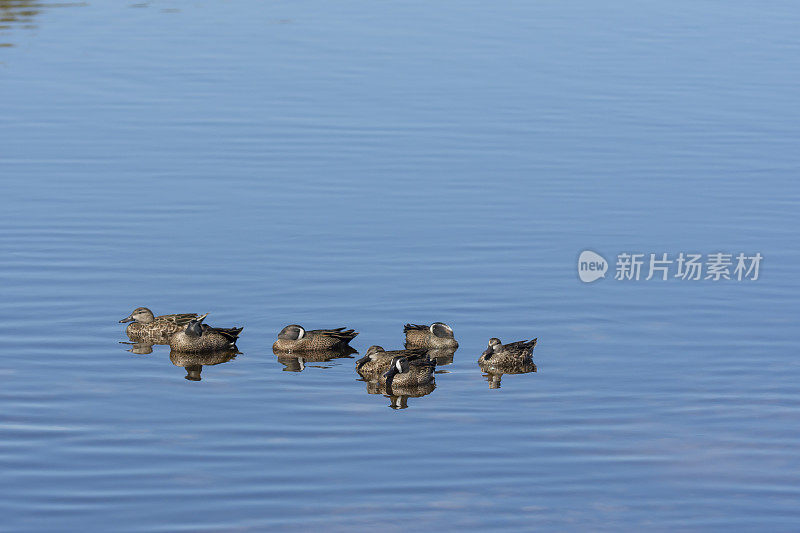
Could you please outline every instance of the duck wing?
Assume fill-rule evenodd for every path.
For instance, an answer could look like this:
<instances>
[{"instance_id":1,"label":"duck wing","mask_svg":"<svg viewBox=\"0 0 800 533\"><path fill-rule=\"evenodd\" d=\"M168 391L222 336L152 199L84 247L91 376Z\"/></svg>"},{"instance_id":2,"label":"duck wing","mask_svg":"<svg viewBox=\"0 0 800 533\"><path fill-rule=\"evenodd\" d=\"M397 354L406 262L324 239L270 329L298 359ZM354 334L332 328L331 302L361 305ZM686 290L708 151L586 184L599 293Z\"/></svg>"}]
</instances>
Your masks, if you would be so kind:
<instances>
[{"instance_id":1,"label":"duck wing","mask_svg":"<svg viewBox=\"0 0 800 533\"><path fill-rule=\"evenodd\" d=\"M181 326L187 325L191 320L195 319L198 315L194 313L187 313L183 314L176 314L162 315L155 318L155 320L167 322Z\"/></svg>"},{"instance_id":2,"label":"duck wing","mask_svg":"<svg viewBox=\"0 0 800 533\"><path fill-rule=\"evenodd\" d=\"M333 329L328 329L312 330L307 332L308 335L317 335L335 338L349 341L356 337L359 333L351 329L345 329L345 327L342 327Z\"/></svg>"},{"instance_id":3,"label":"duck wing","mask_svg":"<svg viewBox=\"0 0 800 533\"><path fill-rule=\"evenodd\" d=\"M244 327L222 328L213 327L202 323L203 331L205 333L214 333L219 334L225 337L232 342L235 342Z\"/></svg>"},{"instance_id":4,"label":"duck wing","mask_svg":"<svg viewBox=\"0 0 800 533\"><path fill-rule=\"evenodd\" d=\"M416 330L426 331L429 329L429 325L419 324L413 324L409 323L404 326L404 333L408 333L406 332Z\"/></svg>"},{"instance_id":5,"label":"duck wing","mask_svg":"<svg viewBox=\"0 0 800 533\"><path fill-rule=\"evenodd\" d=\"M537 342L537 338L530 340L531 341L526 340L510 343L504 346L507 350L514 352L525 352L532 351L535 346Z\"/></svg>"}]
</instances>

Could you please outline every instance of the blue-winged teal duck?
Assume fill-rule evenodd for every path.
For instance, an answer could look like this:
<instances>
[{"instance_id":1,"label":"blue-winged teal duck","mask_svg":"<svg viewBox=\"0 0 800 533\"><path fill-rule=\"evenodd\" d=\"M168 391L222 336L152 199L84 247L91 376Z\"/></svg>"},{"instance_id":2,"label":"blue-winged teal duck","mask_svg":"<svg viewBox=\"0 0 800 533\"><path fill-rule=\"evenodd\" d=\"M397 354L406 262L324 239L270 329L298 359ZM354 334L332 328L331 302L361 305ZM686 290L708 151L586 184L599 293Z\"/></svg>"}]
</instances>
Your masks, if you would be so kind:
<instances>
[{"instance_id":1,"label":"blue-winged teal duck","mask_svg":"<svg viewBox=\"0 0 800 533\"><path fill-rule=\"evenodd\" d=\"M184 331L180 331L171 336L169 344L172 350L179 352L204 353L229 350L234 349L237 339L243 328L215 328L202 323L208 314L207 313L188 322Z\"/></svg>"},{"instance_id":2,"label":"blue-winged teal duck","mask_svg":"<svg viewBox=\"0 0 800 533\"><path fill-rule=\"evenodd\" d=\"M392 360L389 368L382 376L387 391L393 391L393 387L408 387L428 384L434 382L434 373L436 366L436 361L427 358L416 358L411 360L406 357L400 356L395 356Z\"/></svg>"},{"instance_id":3,"label":"blue-winged teal duck","mask_svg":"<svg viewBox=\"0 0 800 533\"><path fill-rule=\"evenodd\" d=\"M358 335L356 331L342 327L334 329L324 329L307 331L301 326L294 324L285 327L278 333L278 338L273 345L273 351L279 351L283 352L294 351L339 350L347 349L350 341Z\"/></svg>"},{"instance_id":4,"label":"blue-winged teal duck","mask_svg":"<svg viewBox=\"0 0 800 533\"><path fill-rule=\"evenodd\" d=\"M410 360L423 359L428 361L427 350L421 349L408 349L387 351L381 346L374 345L369 347L365 353L365 355L356 361L356 371L363 377L369 381L379 381L383 373L387 371L391 365L394 357L405 357Z\"/></svg>"},{"instance_id":5,"label":"blue-winged teal duck","mask_svg":"<svg viewBox=\"0 0 800 533\"><path fill-rule=\"evenodd\" d=\"M406 348L450 348L454 349L458 347L458 342L455 340L452 328L446 324L439 322L435 322L430 325L412 324L406 324L404 327L404 332L406 336Z\"/></svg>"},{"instance_id":6,"label":"blue-winged teal duck","mask_svg":"<svg viewBox=\"0 0 800 533\"><path fill-rule=\"evenodd\" d=\"M491 338L486 349L478 360L479 364L493 365L497 367L502 366L522 364L532 362L532 354L534 346L536 345L537 339L529 341L519 341L503 345L499 339L495 338Z\"/></svg>"},{"instance_id":7,"label":"blue-winged teal duck","mask_svg":"<svg viewBox=\"0 0 800 533\"><path fill-rule=\"evenodd\" d=\"M120 320L119 323L123 323L130 322L125 330L131 340L162 340L167 341L169 336L184 329L191 320L197 317L196 313L176 314L154 316L151 310L145 307L138 307L128 316Z\"/></svg>"}]
</instances>

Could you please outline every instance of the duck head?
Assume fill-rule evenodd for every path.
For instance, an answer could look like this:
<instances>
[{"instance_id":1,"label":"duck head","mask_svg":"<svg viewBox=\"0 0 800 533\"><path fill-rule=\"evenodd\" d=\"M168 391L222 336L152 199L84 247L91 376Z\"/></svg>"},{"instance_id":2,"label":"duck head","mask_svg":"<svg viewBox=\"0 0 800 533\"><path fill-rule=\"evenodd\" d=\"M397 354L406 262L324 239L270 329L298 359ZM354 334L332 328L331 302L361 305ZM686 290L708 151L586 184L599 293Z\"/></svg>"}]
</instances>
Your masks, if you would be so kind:
<instances>
[{"instance_id":1,"label":"duck head","mask_svg":"<svg viewBox=\"0 0 800 533\"><path fill-rule=\"evenodd\" d=\"M198 337L202 336L203 329L201 325L204 319L207 317L208 313L207 313L190 321L187 325L185 332L187 336L194 337Z\"/></svg>"},{"instance_id":2,"label":"duck head","mask_svg":"<svg viewBox=\"0 0 800 533\"><path fill-rule=\"evenodd\" d=\"M446 324L439 322L434 322L429 328L432 335L439 338L454 338L454 336L452 328Z\"/></svg>"},{"instance_id":3,"label":"duck head","mask_svg":"<svg viewBox=\"0 0 800 533\"><path fill-rule=\"evenodd\" d=\"M304 338L306 332L303 327L295 324L284 327L279 333L278 336L279 339L295 341Z\"/></svg>"},{"instance_id":4,"label":"duck head","mask_svg":"<svg viewBox=\"0 0 800 533\"><path fill-rule=\"evenodd\" d=\"M490 359L493 354L502 346L501 341L497 338L490 338L487 349L483 353L482 355L485 361L486 360Z\"/></svg>"},{"instance_id":5,"label":"duck head","mask_svg":"<svg viewBox=\"0 0 800 533\"><path fill-rule=\"evenodd\" d=\"M384 348L380 346L374 345L368 348L364 356L356 361L356 370L360 369L363 365L370 361L373 361L378 354L385 352Z\"/></svg>"},{"instance_id":6,"label":"duck head","mask_svg":"<svg viewBox=\"0 0 800 533\"><path fill-rule=\"evenodd\" d=\"M399 373L403 373L408 371L410 366L407 358L402 356L395 356L392 360L391 366L384 375L386 379L386 385L387 391L391 391L391 385L395 375Z\"/></svg>"},{"instance_id":7,"label":"duck head","mask_svg":"<svg viewBox=\"0 0 800 533\"><path fill-rule=\"evenodd\" d=\"M202 381L201 374L203 366L201 365L193 365L185 367L187 374L184 379L192 381Z\"/></svg>"},{"instance_id":8,"label":"duck head","mask_svg":"<svg viewBox=\"0 0 800 533\"><path fill-rule=\"evenodd\" d=\"M154 315L151 310L145 307L138 307L128 316L120 320L119 323L123 323L135 321L141 323L150 323L154 321Z\"/></svg>"}]
</instances>

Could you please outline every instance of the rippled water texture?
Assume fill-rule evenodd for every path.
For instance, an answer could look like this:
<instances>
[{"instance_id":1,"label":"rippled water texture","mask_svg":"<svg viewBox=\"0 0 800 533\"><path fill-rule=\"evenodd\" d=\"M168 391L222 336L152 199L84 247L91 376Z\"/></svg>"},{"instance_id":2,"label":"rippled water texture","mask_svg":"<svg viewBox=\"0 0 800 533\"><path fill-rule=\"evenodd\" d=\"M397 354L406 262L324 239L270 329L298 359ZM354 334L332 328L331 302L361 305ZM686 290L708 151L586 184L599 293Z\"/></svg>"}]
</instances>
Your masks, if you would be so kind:
<instances>
[{"instance_id":1,"label":"rippled water texture","mask_svg":"<svg viewBox=\"0 0 800 533\"><path fill-rule=\"evenodd\" d=\"M0 287L0 342L0 517L6 530L367 530L447 529L478 530L794 530L799 520L798 214L800 9L788 0L746 5L715 2L518 2L502 6L483 2L236 2L54 3L0 1ZM761 253L765 258L757 282L577 280L576 258L586 248L612 258L620 251ZM451 324L461 348L438 366L434 388L389 396L354 373L355 360L372 344L400 349L405 322ZM168 347L131 345L118 321L140 305L162 313L208 312L214 326L244 326L236 354L199 360L169 353ZM278 330L293 322L310 329L349 326L360 332L348 357L277 357L271 350ZM538 337L535 373L483 375L476 362L491 336L507 341Z\"/></svg>"}]
</instances>

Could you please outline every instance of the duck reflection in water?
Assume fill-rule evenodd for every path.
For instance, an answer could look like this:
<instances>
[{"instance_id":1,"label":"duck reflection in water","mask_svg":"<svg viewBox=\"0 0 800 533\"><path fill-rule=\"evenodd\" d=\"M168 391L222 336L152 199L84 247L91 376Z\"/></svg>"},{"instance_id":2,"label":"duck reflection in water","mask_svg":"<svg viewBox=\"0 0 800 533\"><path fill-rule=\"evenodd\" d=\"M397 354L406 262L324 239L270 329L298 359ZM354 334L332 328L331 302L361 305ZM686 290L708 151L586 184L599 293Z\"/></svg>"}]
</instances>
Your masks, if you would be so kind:
<instances>
[{"instance_id":1,"label":"duck reflection in water","mask_svg":"<svg viewBox=\"0 0 800 533\"><path fill-rule=\"evenodd\" d=\"M152 353L154 344L145 342L128 342L120 341L120 344L126 345L131 347L127 351L134 354L139 355L147 355Z\"/></svg>"},{"instance_id":2,"label":"duck reflection in water","mask_svg":"<svg viewBox=\"0 0 800 533\"><path fill-rule=\"evenodd\" d=\"M201 373L204 366L211 366L226 363L231 361L242 352L235 350L222 351L207 353L190 353L173 350L170 353L170 360L173 365L184 368L188 374L184 378L191 381L201 381Z\"/></svg>"},{"instance_id":3,"label":"duck reflection in water","mask_svg":"<svg viewBox=\"0 0 800 533\"><path fill-rule=\"evenodd\" d=\"M278 361L284 365L283 371L294 372L302 372L307 366L308 363L323 363L340 358L353 358L351 355L359 353L349 345L342 349L336 350L305 352L289 352L273 349ZM308 365L318 368L329 368L333 365Z\"/></svg>"},{"instance_id":4,"label":"duck reflection in water","mask_svg":"<svg viewBox=\"0 0 800 533\"><path fill-rule=\"evenodd\" d=\"M389 407L393 409L404 409L408 408L408 398L420 398L428 395L436 389L436 384L432 381L424 385L406 386L400 386L393 384L387 389L386 385L376 381L367 381L367 394L382 395L390 400Z\"/></svg>"},{"instance_id":5,"label":"duck reflection in water","mask_svg":"<svg viewBox=\"0 0 800 533\"><path fill-rule=\"evenodd\" d=\"M532 362L522 364L502 366L482 367L483 375L488 381L490 389L497 389L501 388L501 384L502 376L506 374L524 374L537 372L537 366Z\"/></svg>"},{"instance_id":6,"label":"duck reflection in water","mask_svg":"<svg viewBox=\"0 0 800 533\"><path fill-rule=\"evenodd\" d=\"M437 373L446 373L449 371L442 371L438 370L438 367L449 365L454 362L454 356L456 349L450 348L439 348L428 350L427 354L430 360L435 360L437 367Z\"/></svg>"}]
</instances>

